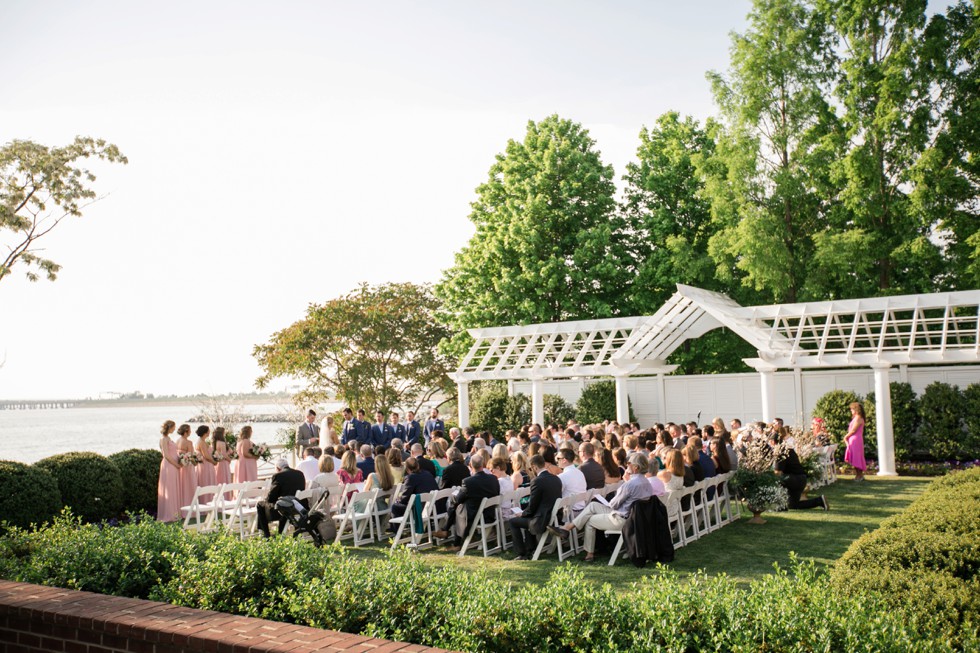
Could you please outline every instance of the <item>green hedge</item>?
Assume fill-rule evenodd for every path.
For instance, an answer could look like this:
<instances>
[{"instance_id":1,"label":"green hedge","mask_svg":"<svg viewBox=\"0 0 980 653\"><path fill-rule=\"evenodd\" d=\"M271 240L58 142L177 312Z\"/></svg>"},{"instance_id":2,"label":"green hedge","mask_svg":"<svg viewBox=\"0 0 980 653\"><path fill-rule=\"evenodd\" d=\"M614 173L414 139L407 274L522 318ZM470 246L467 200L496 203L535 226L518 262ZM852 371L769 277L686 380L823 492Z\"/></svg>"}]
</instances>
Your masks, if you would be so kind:
<instances>
[{"instance_id":1,"label":"green hedge","mask_svg":"<svg viewBox=\"0 0 980 653\"><path fill-rule=\"evenodd\" d=\"M884 521L878 529L864 535L854 542L836 564L832 573L832 584L842 592L871 595L883 600L893 609L904 609L909 613L910 623L933 632L944 632L951 641L959 642L961 634L975 637L980 623L980 467L955 473L937 480L903 512Z\"/></svg>"},{"instance_id":2,"label":"green hedge","mask_svg":"<svg viewBox=\"0 0 980 653\"><path fill-rule=\"evenodd\" d=\"M575 418L578 423L582 425L598 423L607 420L616 420L615 380L594 382L586 386L576 404ZM635 419L631 401L629 401L629 419L632 423Z\"/></svg>"},{"instance_id":3,"label":"green hedge","mask_svg":"<svg viewBox=\"0 0 980 653\"><path fill-rule=\"evenodd\" d=\"M61 510L62 500L57 481L51 474L44 469L12 461L0 461L0 533L4 528L4 522L11 526L27 527L32 524L42 524L48 521Z\"/></svg>"},{"instance_id":4,"label":"green hedge","mask_svg":"<svg viewBox=\"0 0 980 653\"><path fill-rule=\"evenodd\" d=\"M887 596L876 589L842 592L810 563L794 562L790 571L779 571L743 587L728 577L697 574L685 579L665 569L628 587L615 587L589 580L586 569L576 565L559 565L544 586L505 582L489 570L467 571L453 565L433 566L405 551L373 559L353 557L342 547L315 548L307 542L290 538L240 540L231 534L196 535L174 525L145 520L118 528L98 528L66 515L36 533L14 528L0 539L0 578L168 601L178 604L465 651L534 651L538 653L581 651L932 651L975 650L979 643L974 622L962 618L953 633L951 621L970 597L945 577L929 578L927 587L938 593L928 598L935 615L928 621L921 620L918 593Z\"/></svg>"},{"instance_id":5,"label":"green hedge","mask_svg":"<svg viewBox=\"0 0 980 653\"><path fill-rule=\"evenodd\" d=\"M56 479L64 504L70 507L75 514L87 521L96 521L118 517L121 513L123 505L123 483L119 468L107 458L99 454L88 452L73 452L48 457L36 463L36 467L47 471Z\"/></svg>"},{"instance_id":6,"label":"green hedge","mask_svg":"<svg viewBox=\"0 0 980 653\"><path fill-rule=\"evenodd\" d=\"M109 455L108 459L114 463L119 470L125 489L123 500L122 510L128 512L136 512L143 511L155 514L157 507L158 484L162 455L158 450L150 449L130 449Z\"/></svg>"}]
</instances>

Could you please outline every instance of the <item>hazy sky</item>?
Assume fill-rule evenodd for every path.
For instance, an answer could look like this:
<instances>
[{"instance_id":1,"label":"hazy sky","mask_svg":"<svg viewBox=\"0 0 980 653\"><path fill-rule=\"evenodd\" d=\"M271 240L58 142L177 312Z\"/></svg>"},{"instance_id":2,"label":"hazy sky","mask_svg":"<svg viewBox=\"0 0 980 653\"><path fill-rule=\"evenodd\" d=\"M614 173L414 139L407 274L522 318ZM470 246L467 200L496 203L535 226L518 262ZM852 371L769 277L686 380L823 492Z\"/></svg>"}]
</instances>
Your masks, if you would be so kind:
<instances>
[{"instance_id":1,"label":"hazy sky","mask_svg":"<svg viewBox=\"0 0 980 653\"><path fill-rule=\"evenodd\" d=\"M619 180L635 151L639 129L671 109L703 119L714 112L704 71L727 68L730 31L744 30L747 1L519 2L57 2L5 0L0 9L0 143L29 138L50 145L67 144L77 133L114 141L129 158L129 166L95 166L102 200L43 240L47 255L64 266L57 282L28 283L18 268L0 286L0 398L99 396L100 392L140 390L157 394L250 391L258 373L251 347L302 316L307 305L344 294L361 282L436 282L474 232L467 217L474 191L509 138L522 139L528 122L555 113L584 124Z\"/></svg>"}]
</instances>

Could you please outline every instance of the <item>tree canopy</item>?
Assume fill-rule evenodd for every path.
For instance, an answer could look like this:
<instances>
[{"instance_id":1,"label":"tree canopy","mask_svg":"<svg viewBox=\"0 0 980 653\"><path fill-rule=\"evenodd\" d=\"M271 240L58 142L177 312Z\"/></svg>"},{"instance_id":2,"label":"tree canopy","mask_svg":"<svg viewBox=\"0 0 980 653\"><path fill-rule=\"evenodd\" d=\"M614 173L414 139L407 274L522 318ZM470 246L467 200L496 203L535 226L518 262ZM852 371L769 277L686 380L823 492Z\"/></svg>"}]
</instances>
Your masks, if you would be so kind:
<instances>
[{"instance_id":1,"label":"tree canopy","mask_svg":"<svg viewBox=\"0 0 980 653\"><path fill-rule=\"evenodd\" d=\"M429 287L406 283L389 283L376 286L362 285L344 296L309 306L305 317L273 335L268 343L255 346L253 353L264 373L255 384L261 389L275 378L285 376L299 377L307 387L295 397L298 403L312 403L335 398L370 411L376 409L386 412L393 407L408 406L416 408L436 393L449 387L450 361L438 352L438 343L450 334L435 318L436 302Z\"/></svg>"}]
</instances>

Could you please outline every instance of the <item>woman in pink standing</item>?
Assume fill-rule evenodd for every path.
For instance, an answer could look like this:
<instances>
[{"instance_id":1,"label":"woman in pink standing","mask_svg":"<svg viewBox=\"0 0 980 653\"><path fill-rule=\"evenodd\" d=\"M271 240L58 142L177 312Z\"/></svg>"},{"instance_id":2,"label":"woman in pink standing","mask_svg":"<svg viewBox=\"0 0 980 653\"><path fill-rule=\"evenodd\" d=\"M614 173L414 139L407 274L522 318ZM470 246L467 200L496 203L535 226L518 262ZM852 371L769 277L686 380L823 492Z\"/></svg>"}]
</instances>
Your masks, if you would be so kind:
<instances>
[{"instance_id":1,"label":"woman in pink standing","mask_svg":"<svg viewBox=\"0 0 980 653\"><path fill-rule=\"evenodd\" d=\"M197 482L199 487L212 486L216 484L216 461L213 455L213 448L207 439L211 429L205 425L200 425L196 430L198 441L196 445L196 452L201 459L201 463L198 466L198 475ZM201 496L201 500L206 502L210 501L213 495L209 494Z\"/></svg>"},{"instance_id":2,"label":"woman in pink standing","mask_svg":"<svg viewBox=\"0 0 980 653\"><path fill-rule=\"evenodd\" d=\"M865 459L863 433L865 422L865 415L863 407L859 402L852 402L850 406L852 417L845 439L846 447L844 461L856 469L855 482L864 481L864 473L867 467Z\"/></svg>"},{"instance_id":3,"label":"woman in pink standing","mask_svg":"<svg viewBox=\"0 0 980 653\"><path fill-rule=\"evenodd\" d=\"M213 436L214 457L217 462L215 484L221 485L231 483L232 479L230 461L230 450L225 439L225 428L219 426L214 429Z\"/></svg>"},{"instance_id":4,"label":"woman in pink standing","mask_svg":"<svg viewBox=\"0 0 980 653\"><path fill-rule=\"evenodd\" d=\"M196 492L197 484L197 472L196 465L189 463L180 465L179 478L179 489L180 503L181 507L185 507L190 505ZM189 424L183 424L176 430L179 437L177 447L179 454L185 454L189 456L193 456L195 449L189 438L191 430Z\"/></svg>"},{"instance_id":5,"label":"woman in pink standing","mask_svg":"<svg viewBox=\"0 0 980 653\"><path fill-rule=\"evenodd\" d=\"M169 436L175 429L175 424L172 420L168 420L161 426L161 435L159 446L163 457L161 461L158 488L157 520L164 522L178 521L180 512L179 480L180 464L178 458L178 450L176 445Z\"/></svg>"},{"instance_id":6,"label":"woman in pink standing","mask_svg":"<svg viewBox=\"0 0 980 653\"><path fill-rule=\"evenodd\" d=\"M258 458L251 451L253 444L251 441L252 430L252 426L243 426L239 440L236 446L238 455L236 467L236 475L235 482L240 483L254 481L258 480L257 465Z\"/></svg>"}]
</instances>

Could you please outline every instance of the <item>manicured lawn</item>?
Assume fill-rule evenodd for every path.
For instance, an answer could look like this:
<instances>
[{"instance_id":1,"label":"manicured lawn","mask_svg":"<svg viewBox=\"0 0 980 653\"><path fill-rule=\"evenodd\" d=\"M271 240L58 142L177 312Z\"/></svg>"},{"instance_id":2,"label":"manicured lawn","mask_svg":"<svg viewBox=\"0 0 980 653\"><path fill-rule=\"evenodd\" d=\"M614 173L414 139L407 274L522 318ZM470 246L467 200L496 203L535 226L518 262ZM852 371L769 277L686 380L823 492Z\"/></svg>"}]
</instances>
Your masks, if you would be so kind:
<instances>
[{"instance_id":1,"label":"manicured lawn","mask_svg":"<svg viewBox=\"0 0 980 653\"><path fill-rule=\"evenodd\" d=\"M774 562L785 568L793 551L801 558L813 559L820 565L830 565L864 532L876 528L885 518L902 510L923 491L932 479L901 477L869 477L866 483L856 484L848 477L843 477L836 483L813 494L825 493L830 503L829 513L819 509L765 514L765 525L749 524L747 511L742 519L677 550L672 569L685 575L702 569L709 574L726 574L745 584L772 571ZM456 565L468 569L483 568L505 580L538 584L545 582L558 563L555 555L536 561L513 561L514 554L510 552L484 559L479 553L472 552L462 559L441 549L423 551L417 555L435 565ZM576 559L564 562L588 568L588 578L617 585L626 585L642 576L659 573L653 568L637 569L624 559L614 567L607 567L608 557L600 557L598 564L585 565ZM349 550L366 558L378 557L388 548L378 545Z\"/></svg>"}]
</instances>

